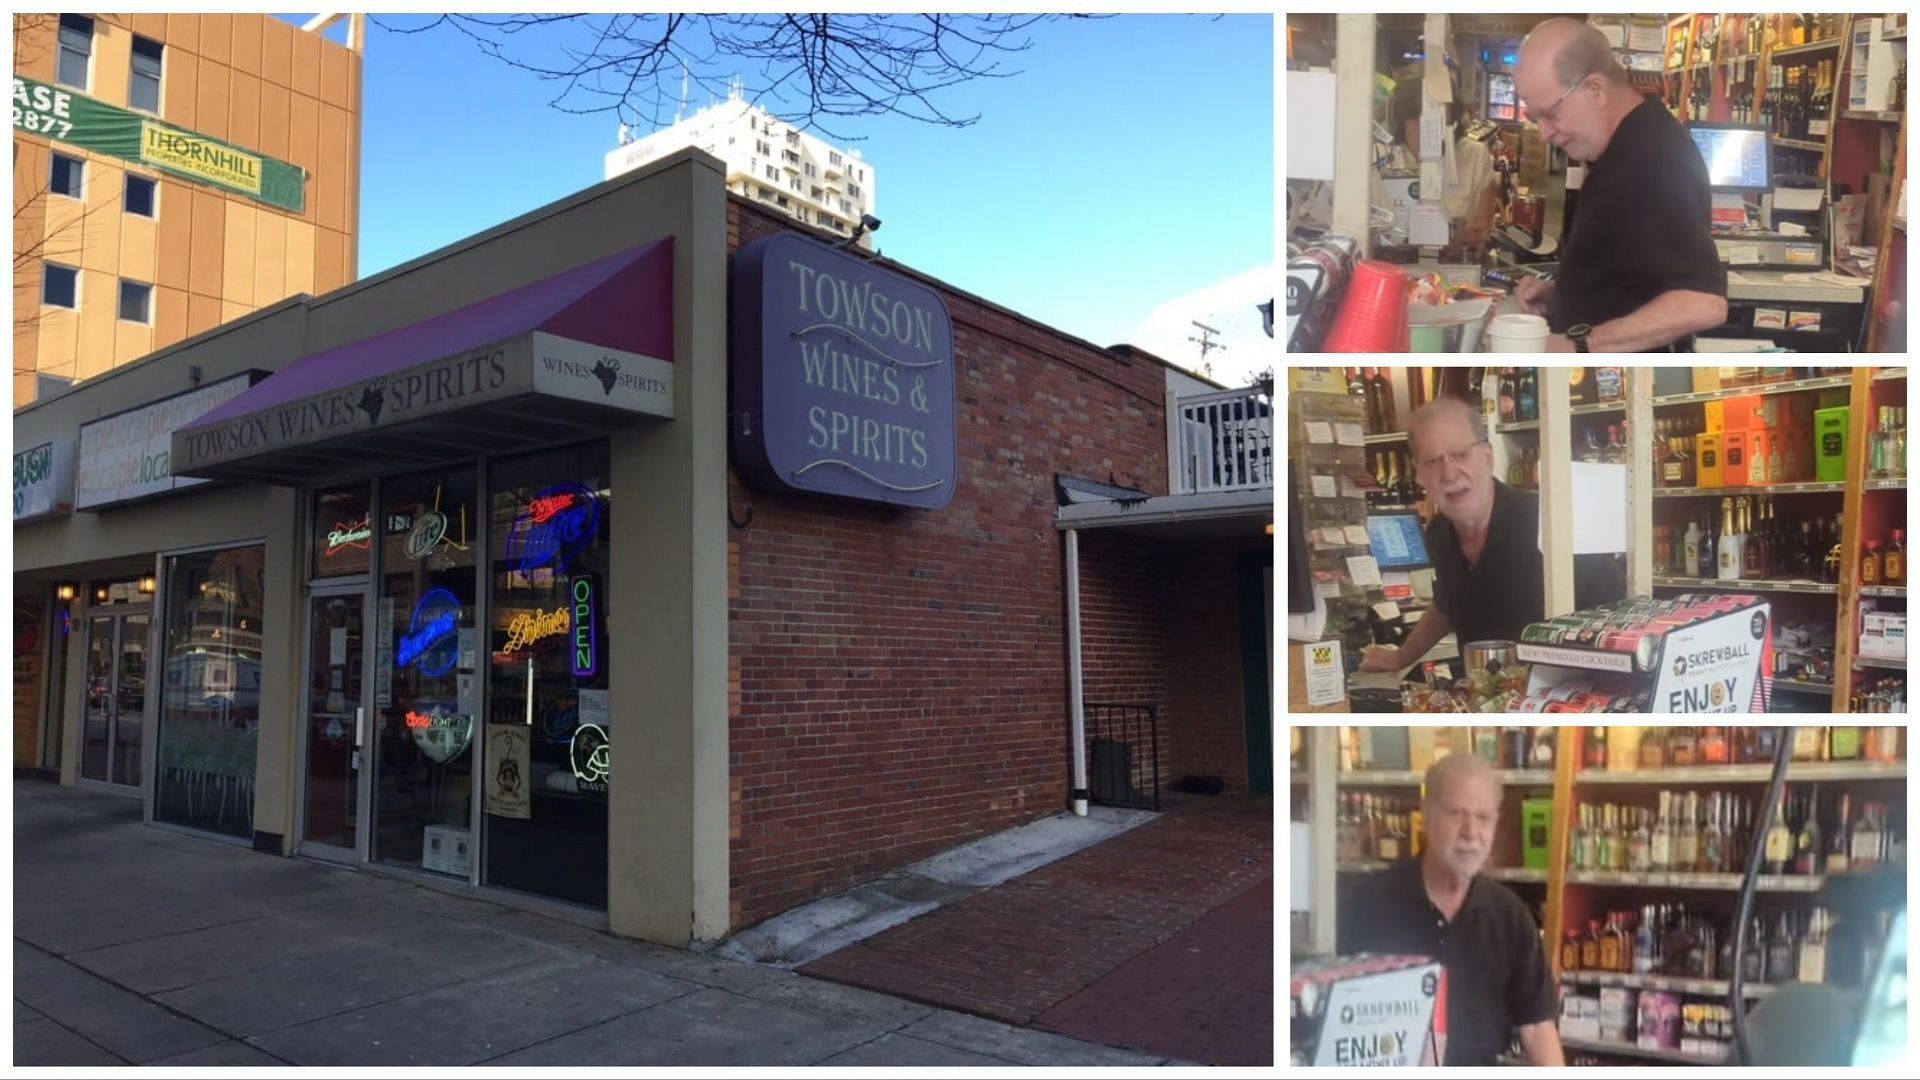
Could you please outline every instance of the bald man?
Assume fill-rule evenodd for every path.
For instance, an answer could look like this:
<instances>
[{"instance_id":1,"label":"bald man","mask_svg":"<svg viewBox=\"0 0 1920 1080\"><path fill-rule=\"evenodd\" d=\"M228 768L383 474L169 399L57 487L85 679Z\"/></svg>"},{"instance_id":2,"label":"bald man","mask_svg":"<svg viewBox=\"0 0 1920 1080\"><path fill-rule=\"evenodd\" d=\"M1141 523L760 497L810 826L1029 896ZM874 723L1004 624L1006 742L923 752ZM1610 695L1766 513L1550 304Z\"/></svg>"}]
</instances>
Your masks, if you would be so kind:
<instances>
[{"instance_id":1,"label":"bald man","mask_svg":"<svg viewBox=\"0 0 1920 1080\"><path fill-rule=\"evenodd\" d=\"M1427 770L1423 806L1426 843L1422 858L1401 861L1356 883L1336 922L1341 956L1362 953L1424 955L1439 960L1447 974L1445 1066L1490 1066L1517 1034L1529 1065L1565 1066L1556 1025L1557 1002L1538 928L1526 905L1504 886L1482 875L1497 829L1503 790L1500 777L1482 758L1464 752L1444 757Z\"/></svg>"},{"instance_id":2,"label":"bald man","mask_svg":"<svg viewBox=\"0 0 1920 1080\"><path fill-rule=\"evenodd\" d=\"M1590 167L1580 193L1580 213L1565 241L1554 283L1525 278L1515 294L1528 312L1546 316L1552 333L1548 351L1612 352L1691 351L1692 335L1724 325L1727 319L1727 276L1710 236L1711 190L1705 165L1686 128L1655 99L1638 94L1601 32L1584 22L1555 17L1538 24L1521 45L1514 73L1515 90L1543 138Z\"/></svg>"}]
</instances>

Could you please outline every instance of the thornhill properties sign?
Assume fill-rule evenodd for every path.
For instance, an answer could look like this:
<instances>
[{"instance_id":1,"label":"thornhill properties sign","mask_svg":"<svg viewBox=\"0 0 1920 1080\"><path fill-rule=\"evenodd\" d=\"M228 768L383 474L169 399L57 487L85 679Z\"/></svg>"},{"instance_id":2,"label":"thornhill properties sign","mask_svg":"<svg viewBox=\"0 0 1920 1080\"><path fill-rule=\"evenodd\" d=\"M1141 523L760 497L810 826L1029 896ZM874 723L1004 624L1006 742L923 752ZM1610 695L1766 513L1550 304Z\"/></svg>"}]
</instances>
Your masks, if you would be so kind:
<instances>
[{"instance_id":1,"label":"thornhill properties sign","mask_svg":"<svg viewBox=\"0 0 1920 1080\"><path fill-rule=\"evenodd\" d=\"M17 75L13 76L13 115L15 129L158 169L192 181L232 191L297 214L304 210L304 172L300 167L238 148L228 144L67 90Z\"/></svg>"},{"instance_id":2,"label":"thornhill properties sign","mask_svg":"<svg viewBox=\"0 0 1920 1080\"><path fill-rule=\"evenodd\" d=\"M732 270L730 345L735 418L730 428L735 460L745 477L762 487L831 495L894 506L939 509L952 498L957 473L955 443L955 360L951 320L941 297L929 287L871 262L797 234L782 233L747 244L736 253Z\"/></svg>"}]
</instances>

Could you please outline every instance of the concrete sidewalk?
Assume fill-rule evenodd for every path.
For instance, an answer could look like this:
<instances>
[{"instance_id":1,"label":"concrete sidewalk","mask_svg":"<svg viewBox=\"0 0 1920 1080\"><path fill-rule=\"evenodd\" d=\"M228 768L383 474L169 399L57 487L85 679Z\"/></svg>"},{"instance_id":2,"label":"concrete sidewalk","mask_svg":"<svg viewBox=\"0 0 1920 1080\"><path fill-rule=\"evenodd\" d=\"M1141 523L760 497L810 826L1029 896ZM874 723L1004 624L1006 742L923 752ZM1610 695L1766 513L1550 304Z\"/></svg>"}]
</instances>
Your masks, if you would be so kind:
<instances>
[{"instance_id":1,"label":"concrete sidewalk","mask_svg":"<svg viewBox=\"0 0 1920 1080\"><path fill-rule=\"evenodd\" d=\"M830 1065L853 1066L1155 1065L1167 1059L995 1022L764 966L618 939L575 923L382 876L280 857L142 825L133 800L15 780L14 1065L91 1065Z\"/></svg>"}]
</instances>

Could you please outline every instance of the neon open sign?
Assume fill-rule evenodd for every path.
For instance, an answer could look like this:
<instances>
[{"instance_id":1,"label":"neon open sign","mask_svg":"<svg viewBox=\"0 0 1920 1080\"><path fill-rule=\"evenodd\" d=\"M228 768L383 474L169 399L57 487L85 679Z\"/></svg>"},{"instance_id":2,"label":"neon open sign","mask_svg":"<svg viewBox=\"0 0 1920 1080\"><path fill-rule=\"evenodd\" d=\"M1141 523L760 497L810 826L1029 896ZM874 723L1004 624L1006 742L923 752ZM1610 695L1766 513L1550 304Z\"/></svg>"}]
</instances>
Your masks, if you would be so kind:
<instances>
[{"instance_id":1,"label":"neon open sign","mask_svg":"<svg viewBox=\"0 0 1920 1080\"><path fill-rule=\"evenodd\" d=\"M590 677L597 674L598 656L596 627L598 599L598 584L593 575L575 575L571 582L572 652L572 672L575 676Z\"/></svg>"}]
</instances>

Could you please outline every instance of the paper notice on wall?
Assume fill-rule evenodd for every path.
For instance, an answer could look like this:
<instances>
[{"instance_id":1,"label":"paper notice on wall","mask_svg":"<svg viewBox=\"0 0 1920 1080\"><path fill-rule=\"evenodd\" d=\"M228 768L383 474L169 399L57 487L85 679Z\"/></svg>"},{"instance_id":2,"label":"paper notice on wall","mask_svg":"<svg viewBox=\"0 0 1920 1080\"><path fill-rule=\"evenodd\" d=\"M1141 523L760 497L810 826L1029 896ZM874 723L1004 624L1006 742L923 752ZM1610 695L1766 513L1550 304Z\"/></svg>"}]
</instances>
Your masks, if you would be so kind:
<instances>
[{"instance_id":1,"label":"paper notice on wall","mask_svg":"<svg viewBox=\"0 0 1920 1080\"><path fill-rule=\"evenodd\" d=\"M457 636L458 644L458 667L465 671L474 671L477 667L477 629L469 627L460 629Z\"/></svg>"},{"instance_id":2,"label":"paper notice on wall","mask_svg":"<svg viewBox=\"0 0 1920 1080\"><path fill-rule=\"evenodd\" d=\"M582 724L591 724L605 730L610 728L610 690L601 690L583 689L578 692L578 711L579 719Z\"/></svg>"},{"instance_id":3,"label":"paper notice on wall","mask_svg":"<svg viewBox=\"0 0 1920 1080\"><path fill-rule=\"evenodd\" d=\"M1384 620L1390 621L1399 618L1401 614L1398 604L1391 600L1387 600L1372 605L1374 612Z\"/></svg>"},{"instance_id":4,"label":"paper notice on wall","mask_svg":"<svg viewBox=\"0 0 1920 1080\"><path fill-rule=\"evenodd\" d=\"M392 705L393 665L393 631L394 605L391 597L382 597L379 602L379 609L376 620L375 675L375 703L377 707L386 708Z\"/></svg>"},{"instance_id":5,"label":"paper notice on wall","mask_svg":"<svg viewBox=\"0 0 1920 1080\"><path fill-rule=\"evenodd\" d=\"M329 666L341 666L347 664L347 645L348 633L346 627L332 627L329 632Z\"/></svg>"},{"instance_id":6,"label":"paper notice on wall","mask_svg":"<svg viewBox=\"0 0 1920 1080\"><path fill-rule=\"evenodd\" d=\"M1439 205L1420 204L1410 210L1410 242L1417 246L1444 246L1449 240L1450 222L1445 209Z\"/></svg>"},{"instance_id":7,"label":"paper notice on wall","mask_svg":"<svg viewBox=\"0 0 1920 1080\"><path fill-rule=\"evenodd\" d=\"M1365 441L1364 430L1360 424L1351 422L1337 422L1335 426L1336 441L1339 445L1350 446L1363 446Z\"/></svg>"},{"instance_id":8,"label":"paper notice on wall","mask_svg":"<svg viewBox=\"0 0 1920 1080\"><path fill-rule=\"evenodd\" d=\"M531 778L530 755L530 729L521 724L488 724L486 737L484 770L486 774L485 809L488 814L507 818L530 819L529 782Z\"/></svg>"},{"instance_id":9,"label":"paper notice on wall","mask_svg":"<svg viewBox=\"0 0 1920 1080\"><path fill-rule=\"evenodd\" d=\"M1423 159L1439 159L1442 155L1444 132L1445 110L1441 108L1423 108L1420 118L1419 131L1420 144L1419 157ZM1440 193L1439 185L1428 186L1423 172L1422 190L1430 200L1437 201Z\"/></svg>"},{"instance_id":10,"label":"paper notice on wall","mask_svg":"<svg viewBox=\"0 0 1920 1080\"><path fill-rule=\"evenodd\" d=\"M1334 443L1334 437L1332 427L1327 421L1305 421L1304 425L1308 443L1313 444L1322 444L1329 445Z\"/></svg>"},{"instance_id":11,"label":"paper notice on wall","mask_svg":"<svg viewBox=\"0 0 1920 1080\"><path fill-rule=\"evenodd\" d=\"M479 693L479 683L477 675L469 672L462 672L457 675L457 698L461 712L470 715L476 715L480 712Z\"/></svg>"},{"instance_id":12,"label":"paper notice on wall","mask_svg":"<svg viewBox=\"0 0 1920 1080\"><path fill-rule=\"evenodd\" d=\"M1372 555L1364 556L1349 556L1346 560L1350 578L1355 585L1364 586L1376 586L1380 584L1380 577L1376 561Z\"/></svg>"},{"instance_id":13,"label":"paper notice on wall","mask_svg":"<svg viewBox=\"0 0 1920 1080\"><path fill-rule=\"evenodd\" d=\"M1311 492L1312 496L1331 498L1337 497L1337 486L1334 476L1315 474L1310 477Z\"/></svg>"},{"instance_id":14,"label":"paper notice on wall","mask_svg":"<svg viewBox=\"0 0 1920 1080\"><path fill-rule=\"evenodd\" d=\"M1350 545L1363 546L1369 544L1369 538L1365 527L1361 525L1348 525L1343 527L1345 542Z\"/></svg>"}]
</instances>

